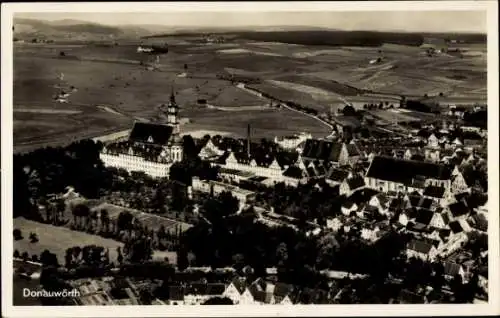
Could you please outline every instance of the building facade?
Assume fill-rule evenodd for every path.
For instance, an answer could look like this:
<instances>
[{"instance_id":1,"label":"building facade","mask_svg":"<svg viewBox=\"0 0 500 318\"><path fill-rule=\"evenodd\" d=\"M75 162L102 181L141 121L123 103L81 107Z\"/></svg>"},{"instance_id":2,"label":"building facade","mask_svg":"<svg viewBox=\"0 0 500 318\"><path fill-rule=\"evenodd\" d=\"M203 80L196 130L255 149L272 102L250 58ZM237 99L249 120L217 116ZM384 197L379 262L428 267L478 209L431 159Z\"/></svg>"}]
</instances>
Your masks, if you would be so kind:
<instances>
[{"instance_id":1,"label":"building facade","mask_svg":"<svg viewBox=\"0 0 500 318\"><path fill-rule=\"evenodd\" d=\"M153 177L168 177L171 165L176 162L182 161L183 157L183 147L178 118L178 106L175 100L175 96L172 92L167 109L167 124L162 124L144 123L136 122L133 127L126 141L112 143L105 145L100 154L100 158L105 166L124 169L130 172L135 171L143 172Z\"/></svg>"}]
</instances>

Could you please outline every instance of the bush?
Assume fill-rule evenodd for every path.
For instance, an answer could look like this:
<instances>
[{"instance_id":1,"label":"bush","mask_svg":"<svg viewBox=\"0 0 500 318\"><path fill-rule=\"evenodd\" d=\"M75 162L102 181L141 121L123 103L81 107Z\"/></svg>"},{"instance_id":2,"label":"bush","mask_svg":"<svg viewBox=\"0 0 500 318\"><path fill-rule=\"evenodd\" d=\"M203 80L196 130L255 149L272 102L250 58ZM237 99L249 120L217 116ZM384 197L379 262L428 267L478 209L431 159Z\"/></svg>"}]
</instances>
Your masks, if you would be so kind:
<instances>
[{"instance_id":1,"label":"bush","mask_svg":"<svg viewBox=\"0 0 500 318\"><path fill-rule=\"evenodd\" d=\"M13 233L14 239L14 240L18 241L16 240L22 240L23 238L22 233L20 229L14 229Z\"/></svg>"},{"instance_id":2,"label":"bush","mask_svg":"<svg viewBox=\"0 0 500 318\"><path fill-rule=\"evenodd\" d=\"M20 256L20 252L16 249L13 254L14 259L15 258L19 258Z\"/></svg>"}]
</instances>

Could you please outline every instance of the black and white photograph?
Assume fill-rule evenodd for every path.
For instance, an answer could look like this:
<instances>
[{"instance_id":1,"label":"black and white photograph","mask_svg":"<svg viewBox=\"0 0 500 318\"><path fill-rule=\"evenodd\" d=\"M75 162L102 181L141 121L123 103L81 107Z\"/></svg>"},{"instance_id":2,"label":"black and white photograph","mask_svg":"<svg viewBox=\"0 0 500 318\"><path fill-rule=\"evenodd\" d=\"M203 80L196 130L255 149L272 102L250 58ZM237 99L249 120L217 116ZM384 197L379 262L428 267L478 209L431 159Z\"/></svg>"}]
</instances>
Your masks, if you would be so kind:
<instances>
[{"instance_id":1,"label":"black and white photograph","mask_svg":"<svg viewBox=\"0 0 500 318\"><path fill-rule=\"evenodd\" d=\"M169 315L202 316L211 308L224 317L270 313L295 316L293 307L314 315L356 315L356 306L342 312L340 305L385 305L382 315L415 303L461 315L467 307L474 314L499 312L498 107L498 5L495 1L367 2L342 2L141 3L92 3L2 4L2 312L8 308L9 316L69 316L117 314L127 316Z\"/></svg>"}]
</instances>

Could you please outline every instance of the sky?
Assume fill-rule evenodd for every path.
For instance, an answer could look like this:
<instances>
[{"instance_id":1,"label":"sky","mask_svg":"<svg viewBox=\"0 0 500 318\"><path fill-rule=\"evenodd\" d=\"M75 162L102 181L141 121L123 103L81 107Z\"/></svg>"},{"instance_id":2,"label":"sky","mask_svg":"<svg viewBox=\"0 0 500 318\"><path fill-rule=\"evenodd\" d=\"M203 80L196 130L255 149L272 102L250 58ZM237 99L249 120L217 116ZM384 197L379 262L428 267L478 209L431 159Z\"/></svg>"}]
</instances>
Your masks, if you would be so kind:
<instances>
[{"instance_id":1,"label":"sky","mask_svg":"<svg viewBox=\"0 0 500 318\"><path fill-rule=\"evenodd\" d=\"M48 20L74 19L111 25L129 25L152 24L180 27L222 27L281 26L301 26L322 27L345 30L403 31L412 32L487 32L486 12L482 11L448 11L358 11L342 12L336 11L314 12L176 12L148 13L144 12L96 13L69 12L65 13L16 13L14 17Z\"/></svg>"}]
</instances>

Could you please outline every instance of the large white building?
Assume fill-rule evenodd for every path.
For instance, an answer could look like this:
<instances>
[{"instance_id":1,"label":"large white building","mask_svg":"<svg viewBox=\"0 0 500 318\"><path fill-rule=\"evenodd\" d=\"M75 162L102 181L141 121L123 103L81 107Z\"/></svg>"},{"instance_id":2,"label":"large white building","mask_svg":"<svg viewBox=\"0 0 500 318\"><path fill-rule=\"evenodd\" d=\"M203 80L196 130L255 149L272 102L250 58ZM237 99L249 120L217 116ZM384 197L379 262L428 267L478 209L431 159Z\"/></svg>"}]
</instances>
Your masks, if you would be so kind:
<instances>
[{"instance_id":1,"label":"large white building","mask_svg":"<svg viewBox=\"0 0 500 318\"><path fill-rule=\"evenodd\" d=\"M278 137L276 136L274 140L274 142L284 149L290 150L294 150L302 143L309 139L312 139L312 134L303 132L299 134L295 134L291 136Z\"/></svg>"},{"instance_id":2,"label":"large white building","mask_svg":"<svg viewBox=\"0 0 500 318\"><path fill-rule=\"evenodd\" d=\"M176 162L182 161L183 157L183 148L178 119L178 106L175 100L175 96L172 92L167 109L167 124L161 124L145 123L135 122L131 131L128 140L109 144L104 147L100 154L100 158L106 166L125 169L130 172L135 171L140 171L154 177L168 177L171 165Z\"/></svg>"},{"instance_id":3,"label":"large white building","mask_svg":"<svg viewBox=\"0 0 500 318\"><path fill-rule=\"evenodd\" d=\"M453 170L450 166L434 163L400 159L384 156L375 156L372 160L365 176L365 183L367 187L375 189L379 191L388 192L390 191L399 192L423 191L426 187L431 186L442 187L446 190L450 190L454 179Z\"/></svg>"}]
</instances>

